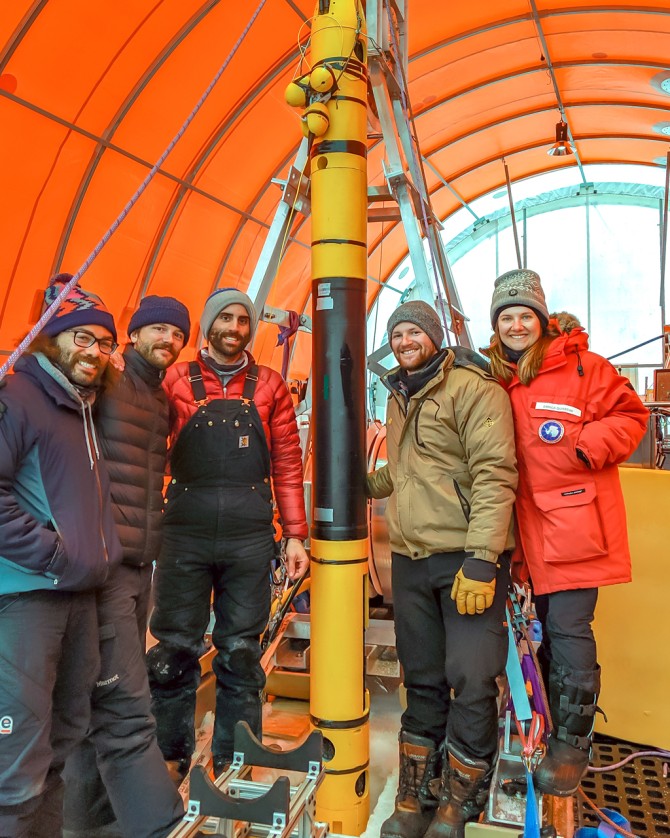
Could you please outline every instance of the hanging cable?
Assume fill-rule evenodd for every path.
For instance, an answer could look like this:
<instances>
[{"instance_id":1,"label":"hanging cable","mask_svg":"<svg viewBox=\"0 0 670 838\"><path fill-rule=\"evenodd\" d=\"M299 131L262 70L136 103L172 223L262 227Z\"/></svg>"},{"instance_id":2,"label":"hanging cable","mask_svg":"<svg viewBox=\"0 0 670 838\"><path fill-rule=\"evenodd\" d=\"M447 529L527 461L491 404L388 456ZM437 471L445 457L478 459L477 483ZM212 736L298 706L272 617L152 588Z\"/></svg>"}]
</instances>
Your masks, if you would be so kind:
<instances>
[{"instance_id":1,"label":"hanging cable","mask_svg":"<svg viewBox=\"0 0 670 838\"><path fill-rule=\"evenodd\" d=\"M200 109L239 48L242 42L261 11L267 0L260 0L259 4L222 65L183 124L133 195L82 265L38 320L0 369L0 380L2 380L16 361L39 333L58 308L67 295L76 285L144 192L176 144L181 138Z\"/></svg>"},{"instance_id":2,"label":"hanging cable","mask_svg":"<svg viewBox=\"0 0 670 838\"><path fill-rule=\"evenodd\" d=\"M624 838L637 838L634 833L627 830L615 822L604 813L604 811L597 807L580 787L579 790L579 794L587 806L593 810L599 819L618 835L624 836Z\"/></svg>"}]
</instances>

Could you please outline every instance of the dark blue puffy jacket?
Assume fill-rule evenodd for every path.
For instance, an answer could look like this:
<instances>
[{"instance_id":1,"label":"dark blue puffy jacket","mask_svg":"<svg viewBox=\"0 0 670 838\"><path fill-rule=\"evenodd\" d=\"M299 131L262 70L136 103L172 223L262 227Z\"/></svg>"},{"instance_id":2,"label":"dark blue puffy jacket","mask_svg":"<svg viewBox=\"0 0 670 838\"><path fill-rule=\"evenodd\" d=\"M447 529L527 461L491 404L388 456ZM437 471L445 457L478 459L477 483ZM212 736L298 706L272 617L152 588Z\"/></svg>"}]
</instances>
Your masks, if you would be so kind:
<instances>
[{"instance_id":1,"label":"dark blue puffy jacket","mask_svg":"<svg viewBox=\"0 0 670 838\"><path fill-rule=\"evenodd\" d=\"M0 594L42 589L74 591L95 588L103 583L110 568L121 561L121 547L115 527L109 493L109 482L103 461L99 459L90 410L64 376L56 371L43 356L26 355L17 361L13 374L6 378L0 391Z\"/></svg>"}]
</instances>

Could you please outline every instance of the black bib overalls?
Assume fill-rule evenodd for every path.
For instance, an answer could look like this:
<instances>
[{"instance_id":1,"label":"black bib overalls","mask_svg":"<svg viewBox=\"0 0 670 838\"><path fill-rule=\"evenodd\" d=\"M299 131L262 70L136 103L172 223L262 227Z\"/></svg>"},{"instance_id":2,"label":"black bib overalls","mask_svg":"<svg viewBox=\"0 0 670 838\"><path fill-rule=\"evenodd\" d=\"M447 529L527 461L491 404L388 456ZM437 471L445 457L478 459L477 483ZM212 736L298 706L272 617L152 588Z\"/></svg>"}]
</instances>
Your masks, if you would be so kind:
<instances>
[{"instance_id":1,"label":"black bib overalls","mask_svg":"<svg viewBox=\"0 0 670 838\"><path fill-rule=\"evenodd\" d=\"M153 710L156 717L159 744L166 760L190 758L195 746L194 723L196 689L200 679L199 658L204 649L203 638L210 620L210 597L215 619L212 637L217 652L212 665L217 681L215 723L212 750L215 760L231 759L234 724L244 719L259 737L261 733L260 691L264 685L259 637L268 619L270 599L269 570L274 551L273 511L270 478L270 458L262 422L253 400L258 370L254 365L248 369L242 398L206 400L197 363L190 374L198 409L181 432L171 454L172 479L167 492L161 556L155 574L155 609L151 619L151 631L160 643L148 655Z\"/></svg>"}]
</instances>

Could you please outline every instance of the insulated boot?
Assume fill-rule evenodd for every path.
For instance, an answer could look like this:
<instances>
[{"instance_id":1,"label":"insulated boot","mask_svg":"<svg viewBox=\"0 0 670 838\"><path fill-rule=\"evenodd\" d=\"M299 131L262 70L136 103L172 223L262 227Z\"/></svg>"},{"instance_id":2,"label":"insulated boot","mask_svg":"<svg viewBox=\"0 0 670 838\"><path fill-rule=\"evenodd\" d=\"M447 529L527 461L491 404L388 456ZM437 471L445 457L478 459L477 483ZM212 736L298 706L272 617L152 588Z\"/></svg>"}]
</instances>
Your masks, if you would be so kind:
<instances>
[{"instance_id":1,"label":"insulated boot","mask_svg":"<svg viewBox=\"0 0 670 838\"><path fill-rule=\"evenodd\" d=\"M183 759L165 760L165 764L170 778L175 784L178 789L190 770L191 760L187 758L181 758Z\"/></svg>"},{"instance_id":2,"label":"insulated boot","mask_svg":"<svg viewBox=\"0 0 670 838\"><path fill-rule=\"evenodd\" d=\"M232 763L232 759L229 757L219 757L215 756L213 759L213 769L214 777L217 778L219 777L229 769Z\"/></svg>"},{"instance_id":3,"label":"insulated boot","mask_svg":"<svg viewBox=\"0 0 670 838\"><path fill-rule=\"evenodd\" d=\"M440 753L433 741L401 730L399 738L399 783L394 812L381 826L380 838L422 838L431 822L437 803L429 788L429 782L439 775L439 765Z\"/></svg>"},{"instance_id":4,"label":"insulated boot","mask_svg":"<svg viewBox=\"0 0 670 838\"><path fill-rule=\"evenodd\" d=\"M438 810L424 838L464 838L466 822L476 820L485 807L493 771L492 766L483 760L470 758L461 753L453 746L449 744L447 752L448 759L443 767L442 784Z\"/></svg>"},{"instance_id":5,"label":"insulated boot","mask_svg":"<svg viewBox=\"0 0 670 838\"><path fill-rule=\"evenodd\" d=\"M547 752L534 773L535 788L542 793L560 797L566 797L575 794L588 765L593 727L597 708L596 704L600 688L600 666L591 671L576 671L570 673L566 670L552 667L549 678L549 699L553 728L548 740Z\"/></svg>"}]
</instances>

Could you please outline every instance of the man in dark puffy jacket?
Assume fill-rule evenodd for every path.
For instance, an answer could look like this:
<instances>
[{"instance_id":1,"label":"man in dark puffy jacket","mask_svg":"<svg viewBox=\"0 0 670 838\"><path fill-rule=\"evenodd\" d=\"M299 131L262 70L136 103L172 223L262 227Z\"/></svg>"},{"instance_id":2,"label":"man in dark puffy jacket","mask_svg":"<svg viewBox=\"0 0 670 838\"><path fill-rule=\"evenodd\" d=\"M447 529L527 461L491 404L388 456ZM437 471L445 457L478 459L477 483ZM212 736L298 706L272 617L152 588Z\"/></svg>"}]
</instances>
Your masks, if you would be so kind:
<instances>
[{"instance_id":1,"label":"man in dark puffy jacket","mask_svg":"<svg viewBox=\"0 0 670 838\"><path fill-rule=\"evenodd\" d=\"M183 816L182 801L168 773L157 743L144 657L153 563L160 549L163 481L166 461L169 409L162 382L166 368L176 361L191 332L188 309L172 297L149 296L144 298L128 324L129 343L123 351L124 369L111 375L112 381L96 408L96 423L110 478L114 516L123 547L123 560L97 594L100 641L101 668L93 694L90 737L71 756L66 770L65 837L97 838L120 835L135 838L163 838Z\"/></svg>"},{"instance_id":2,"label":"man in dark puffy jacket","mask_svg":"<svg viewBox=\"0 0 670 838\"><path fill-rule=\"evenodd\" d=\"M101 461L91 411L116 340L113 317L97 297L75 287L67 296L0 389L0 672L0 834L5 838L51 838L61 834L63 798L62 769L68 754L86 734L89 718L89 698L99 667L98 631L94 590L121 559L121 549L114 524L106 469ZM50 304L64 285L54 282L44 295Z\"/></svg>"}]
</instances>

